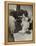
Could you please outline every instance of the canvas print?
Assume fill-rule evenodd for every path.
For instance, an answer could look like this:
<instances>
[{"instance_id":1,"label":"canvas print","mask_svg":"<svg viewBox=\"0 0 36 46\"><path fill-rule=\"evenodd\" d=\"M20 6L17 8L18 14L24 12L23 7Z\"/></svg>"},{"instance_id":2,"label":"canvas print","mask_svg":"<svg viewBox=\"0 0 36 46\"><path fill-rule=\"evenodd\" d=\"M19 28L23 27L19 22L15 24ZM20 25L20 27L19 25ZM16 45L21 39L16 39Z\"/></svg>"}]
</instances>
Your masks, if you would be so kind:
<instances>
[{"instance_id":1,"label":"canvas print","mask_svg":"<svg viewBox=\"0 0 36 46\"><path fill-rule=\"evenodd\" d=\"M22 5L18 4L20 5L12 4L7 5L9 6L8 9L9 19L8 24L9 22L8 27L8 41L10 42L14 42L18 41L16 42L21 41L25 41L32 40L32 36L33 26L33 17L32 19L33 16L32 11L33 13L32 8L33 10L32 5Z\"/></svg>"}]
</instances>

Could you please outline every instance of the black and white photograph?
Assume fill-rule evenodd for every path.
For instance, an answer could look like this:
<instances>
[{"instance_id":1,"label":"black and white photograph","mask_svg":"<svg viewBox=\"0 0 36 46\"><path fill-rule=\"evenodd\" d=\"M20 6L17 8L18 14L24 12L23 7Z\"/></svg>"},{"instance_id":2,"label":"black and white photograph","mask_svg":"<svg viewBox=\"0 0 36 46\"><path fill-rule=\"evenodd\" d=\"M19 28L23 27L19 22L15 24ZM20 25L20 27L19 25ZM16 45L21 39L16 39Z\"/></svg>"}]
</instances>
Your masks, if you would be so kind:
<instances>
[{"instance_id":1,"label":"black and white photograph","mask_svg":"<svg viewBox=\"0 0 36 46\"><path fill-rule=\"evenodd\" d=\"M32 33L33 25L32 12L32 6L28 6L20 5L9 5L9 31L8 29L9 34L8 37L9 35L9 40L7 41L19 41L28 40L32 40Z\"/></svg>"}]
</instances>

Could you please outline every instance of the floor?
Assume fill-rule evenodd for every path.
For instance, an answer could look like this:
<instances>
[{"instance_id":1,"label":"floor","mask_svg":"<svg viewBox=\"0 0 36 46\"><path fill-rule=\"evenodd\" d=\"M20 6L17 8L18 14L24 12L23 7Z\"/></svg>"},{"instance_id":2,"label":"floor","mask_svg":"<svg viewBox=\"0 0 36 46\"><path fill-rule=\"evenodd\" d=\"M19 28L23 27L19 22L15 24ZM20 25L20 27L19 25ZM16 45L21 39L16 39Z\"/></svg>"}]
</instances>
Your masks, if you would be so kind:
<instances>
[{"instance_id":1,"label":"floor","mask_svg":"<svg viewBox=\"0 0 36 46\"><path fill-rule=\"evenodd\" d=\"M31 30L31 34L27 34L22 32L20 33L21 32L15 33L13 34L14 38L15 41L19 41L28 40L32 40L32 32Z\"/></svg>"}]
</instances>

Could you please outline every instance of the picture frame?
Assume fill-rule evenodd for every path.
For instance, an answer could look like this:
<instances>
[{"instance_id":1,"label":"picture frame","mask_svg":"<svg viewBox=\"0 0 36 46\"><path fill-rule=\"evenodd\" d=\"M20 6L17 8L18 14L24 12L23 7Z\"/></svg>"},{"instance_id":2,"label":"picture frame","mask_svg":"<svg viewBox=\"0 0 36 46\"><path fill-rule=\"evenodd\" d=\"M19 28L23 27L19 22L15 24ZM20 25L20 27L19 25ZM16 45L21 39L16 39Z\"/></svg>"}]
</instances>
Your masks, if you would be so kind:
<instances>
[{"instance_id":1,"label":"picture frame","mask_svg":"<svg viewBox=\"0 0 36 46\"><path fill-rule=\"evenodd\" d=\"M5 43L6 45L12 45L12 44L25 44L25 43L35 43L35 4L30 2L14 2L14 1L5 1L5 4L4 7L5 7L5 17L4 18L6 19L4 21L5 21L5 32L4 33L5 33ZM28 7L28 6L30 7L31 6L32 8L30 8L30 9L32 9L32 20L33 20L33 25L32 26L33 26L33 29L32 29L32 40L22 40L22 41L15 41L13 42L13 41L8 41L9 38L8 27L9 27L9 13L10 13L9 8L12 9L12 7L10 5L20 5L21 7L25 7L25 6ZM18 11L18 8L19 10L23 8L19 8L19 6L17 6L17 11ZM14 7L16 7L16 6L13 6L13 9L15 9ZM29 8L28 8L29 9ZM18 12L17 13L18 13ZM14 14L14 13L13 13ZM28 35L29 35L29 34ZM17 35L18 36L18 35ZM16 39L16 38L15 39Z\"/></svg>"}]
</instances>

